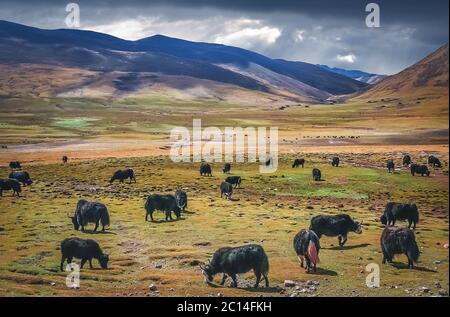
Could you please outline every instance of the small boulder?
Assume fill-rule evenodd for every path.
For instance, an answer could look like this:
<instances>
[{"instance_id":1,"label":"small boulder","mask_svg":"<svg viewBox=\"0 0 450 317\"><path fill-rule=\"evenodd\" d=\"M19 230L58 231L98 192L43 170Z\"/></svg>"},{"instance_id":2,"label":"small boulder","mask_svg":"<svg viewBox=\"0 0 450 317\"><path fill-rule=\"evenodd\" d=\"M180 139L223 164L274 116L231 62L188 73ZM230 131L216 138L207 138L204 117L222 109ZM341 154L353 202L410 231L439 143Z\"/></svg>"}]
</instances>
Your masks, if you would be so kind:
<instances>
[{"instance_id":1,"label":"small boulder","mask_svg":"<svg viewBox=\"0 0 450 317\"><path fill-rule=\"evenodd\" d=\"M297 283L291 280L285 280L284 282L284 286L287 287L294 287L298 284Z\"/></svg>"}]
</instances>

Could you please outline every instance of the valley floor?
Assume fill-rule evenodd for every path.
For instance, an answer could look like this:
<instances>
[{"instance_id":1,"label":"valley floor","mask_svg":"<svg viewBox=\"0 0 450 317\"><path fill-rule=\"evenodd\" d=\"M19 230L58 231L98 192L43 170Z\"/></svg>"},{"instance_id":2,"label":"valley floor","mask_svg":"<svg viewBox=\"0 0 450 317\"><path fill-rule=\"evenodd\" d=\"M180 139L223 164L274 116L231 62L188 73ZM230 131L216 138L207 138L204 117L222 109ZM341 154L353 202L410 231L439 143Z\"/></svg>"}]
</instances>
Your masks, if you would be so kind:
<instances>
[{"instance_id":1,"label":"valley floor","mask_svg":"<svg viewBox=\"0 0 450 317\"><path fill-rule=\"evenodd\" d=\"M66 99L5 99L0 101L0 177L9 175L8 161L19 160L35 181L31 186L23 187L22 198L13 198L8 191L0 199L0 296L198 296L432 296L448 293L449 267L448 178L448 100L431 98L416 100L363 101L340 105L293 105L282 110L278 106L260 105L249 107L212 102L195 102L189 103L158 99L109 101ZM202 118L202 126L279 127L280 164L276 174L260 174L257 163L233 164L232 174L243 177L242 188L234 191L235 201L221 200L218 187L225 176L221 172L222 164L213 163L213 177L199 177L197 163L174 164L169 158L169 130L175 126L192 127L192 118ZM250 288L254 280L252 274L240 275L238 288L207 286L204 281L197 264L207 261L219 247L243 245L247 243L260 243L269 255L271 288ZM396 256L394 265L382 265L379 240L382 229L379 218L388 201L412 202L418 205L422 217L415 234L422 254L416 269L405 269L406 256ZM291 241L300 229L309 227L310 220L314 215L346 213L363 223L364 231L362 235L350 234L346 247L338 248L336 238L323 237L318 274L307 274L300 268ZM66 272L59 272L60 251L59 242L70 236L96 239L110 256L110 268L106 270L84 268L81 275L81 287L75 290L65 287ZM184 187L189 197L189 207L180 220L165 223L161 213L156 215L158 222L144 222L144 201L150 193L173 193L178 186ZM111 227L106 233L76 232L66 214L74 212L77 201L82 198L101 201L107 205L111 216ZM404 153L411 153L414 162L425 162L428 155L436 153L444 163L443 169L432 169L430 177L413 176L400 164ZM136 171L137 183L109 184L108 179L116 169L130 167ZM371 263L379 264L381 269L381 288L367 288L365 266ZM312 182L311 171L314 166L322 169L324 182ZM385 165L388 158L395 158L397 170L393 175L386 172ZM291 169L292 160L299 157L306 158L305 168ZM328 160L336 154L341 158L342 166L332 169ZM284 287L284 279L299 282L299 288ZM69 157L69 164L61 164L63 154ZM149 290L152 283L158 291Z\"/></svg>"}]
</instances>

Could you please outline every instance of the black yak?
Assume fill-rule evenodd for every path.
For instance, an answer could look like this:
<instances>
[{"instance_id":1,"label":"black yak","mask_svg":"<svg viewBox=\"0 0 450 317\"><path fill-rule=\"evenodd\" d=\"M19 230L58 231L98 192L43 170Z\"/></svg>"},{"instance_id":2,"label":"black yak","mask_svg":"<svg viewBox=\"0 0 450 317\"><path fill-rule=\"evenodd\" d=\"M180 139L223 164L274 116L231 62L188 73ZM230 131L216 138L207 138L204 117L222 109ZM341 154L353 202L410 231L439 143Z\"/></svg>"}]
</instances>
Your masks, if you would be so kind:
<instances>
[{"instance_id":1,"label":"black yak","mask_svg":"<svg viewBox=\"0 0 450 317\"><path fill-rule=\"evenodd\" d=\"M391 159L390 158L387 162L387 168L389 173L394 173L395 169L395 165L393 160Z\"/></svg>"},{"instance_id":2,"label":"black yak","mask_svg":"<svg viewBox=\"0 0 450 317\"><path fill-rule=\"evenodd\" d=\"M312 171L313 180L316 181L321 181L321 171L319 169L315 168Z\"/></svg>"},{"instance_id":3,"label":"black yak","mask_svg":"<svg viewBox=\"0 0 450 317\"><path fill-rule=\"evenodd\" d=\"M62 158L63 164L67 163L68 161L68 157L64 155Z\"/></svg>"},{"instance_id":4,"label":"black yak","mask_svg":"<svg viewBox=\"0 0 450 317\"><path fill-rule=\"evenodd\" d=\"M200 175L203 176L212 176L212 169L210 165L211 164L206 163L202 163L200 167Z\"/></svg>"},{"instance_id":5,"label":"black yak","mask_svg":"<svg viewBox=\"0 0 450 317\"><path fill-rule=\"evenodd\" d=\"M394 226L397 220L408 220L408 228L410 228L412 224L414 230L419 220L419 213L416 204L404 204L392 202L389 202L385 208L384 214L379 218L382 224L390 226Z\"/></svg>"},{"instance_id":6,"label":"black yak","mask_svg":"<svg viewBox=\"0 0 450 317\"><path fill-rule=\"evenodd\" d=\"M361 223L353 220L349 215L345 214L334 215L336 216L320 215L316 216L311 219L310 229L315 232L320 239L322 235L333 237L331 236L338 236L338 241L341 248L345 244L347 240L347 236L349 232L354 232L358 234L362 233Z\"/></svg>"},{"instance_id":7,"label":"black yak","mask_svg":"<svg viewBox=\"0 0 450 317\"><path fill-rule=\"evenodd\" d=\"M233 279L232 287L237 287L236 275L248 272L252 269L256 277L256 281L254 288L258 288L261 276L264 278L266 287L269 287L269 282L268 278L269 266L268 258L262 246L254 244L251 244L233 248L231 247L226 247L218 249L213 255L212 260L206 265L200 265L206 282L212 282L215 275L219 273L223 273L221 284L222 286L225 282L228 275Z\"/></svg>"},{"instance_id":8,"label":"black yak","mask_svg":"<svg viewBox=\"0 0 450 317\"><path fill-rule=\"evenodd\" d=\"M116 180L118 180L121 182L125 182L123 181L129 178L129 183L131 183L133 179L136 184L136 178L133 169L126 169L124 170L119 170L114 173L109 182L112 183Z\"/></svg>"},{"instance_id":9,"label":"black yak","mask_svg":"<svg viewBox=\"0 0 450 317\"><path fill-rule=\"evenodd\" d=\"M144 206L146 211L145 221L148 221L148 215L150 215L151 221L154 222L153 213L156 210L163 211L165 214L165 221L173 220L171 212L173 211L178 219L181 215L181 210L177 203L176 198L172 195L165 195L153 194L148 197Z\"/></svg>"},{"instance_id":10,"label":"black yak","mask_svg":"<svg viewBox=\"0 0 450 317\"><path fill-rule=\"evenodd\" d=\"M178 189L177 191L176 189L175 196L176 202L178 207L184 212L186 207L187 207L188 200L187 193L184 191L180 189Z\"/></svg>"},{"instance_id":11,"label":"black yak","mask_svg":"<svg viewBox=\"0 0 450 317\"><path fill-rule=\"evenodd\" d=\"M61 259L60 268L63 272L63 264L67 258L67 263L71 263L73 258L81 259L81 267L82 269L87 260L88 261L91 269L93 268L92 259L97 259L100 265L104 269L106 269L109 261L109 256L102 251L99 245L96 241L89 239L81 239L77 237L73 237L65 239L61 242L60 247L62 255Z\"/></svg>"},{"instance_id":12,"label":"black yak","mask_svg":"<svg viewBox=\"0 0 450 317\"><path fill-rule=\"evenodd\" d=\"M415 174L421 174L421 176L428 175L426 176L430 176L430 172L427 166L425 165L423 165L411 164L410 169L412 176L415 176Z\"/></svg>"},{"instance_id":13,"label":"black yak","mask_svg":"<svg viewBox=\"0 0 450 317\"><path fill-rule=\"evenodd\" d=\"M317 264L319 260L318 253L319 255L320 245L319 238L314 231L302 229L300 232L298 232L294 238L293 243L294 249L300 262L300 265L303 269L304 265L304 260L306 260L306 270L309 274L311 267L315 273L317 270Z\"/></svg>"},{"instance_id":14,"label":"black yak","mask_svg":"<svg viewBox=\"0 0 450 317\"><path fill-rule=\"evenodd\" d=\"M223 173L229 173L231 170L231 165L230 163L226 163L224 164Z\"/></svg>"},{"instance_id":15,"label":"black yak","mask_svg":"<svg viewBox=\"0 0 450 317\"><path fill-rule=\"evenodd\" d=\"M9 163L9 167L12 169L21 169L21 165L19 161L12 161Z\"/></svg>"},{"instance_id":16,"label":"black yak","mask_svg":"<svg viewBox=\"0 0 450 317\"><path fill-rule=\"evenodd\" d=\"M333 157L332 160L331 165L334 167L338 167L340 162L340 161L339 157Z\"/></svg>"},{"instance_id":17,"label":"black yak","mask_svg":"<svg viewBox=\"0 0 450 317\"><path fill-rule=\"evenodd\" d=\"M75 230L79 230L81 226L81 231L85 231L84 227L89 223L94 223L95 227L93 231L96 232L98 228L100 221L102 225L102 231L105 231L105 226L110 226L110 219L108 211L105 205L101 203L97 202L90 202L82 199L78 201L75 212L73 217L69 215L68 216L72 221Z\"/></svg>"},{"instance_id":18,"label":"black yak","mask_svg":"<svg viewBox=\"0 0 450 317\"><path fill-rule=\"evenodd\" d=\"M408 166L412 163L411 156L409 155L404 155L403 160L403 166Z\"/></svg>"},{"instance_id":19,"label":"black yak","mask_svg":"<svg viewBox=\"0 0 450 317\"><path fill-rule=\"evenodd\" d=\"M235 188L240 187L241 181L241 177L239 176L230 176L225 179L225 182L229 183L236 186L235 187Z\"/></svg>"},{"instance_id":20,"label":"black yak","mask_svg":"<svg viewBox=\"0 0 450 317\"><path fill-rule=\"evenodd\" d=\"M225 181L223 182L222 182L220 186L221 198L222 198L225 193L225 199L231 199L232 194L233 190L233 185Z\"/></svg>"},{"instance_id":21,"label":"black yak","mask_svg":"<svg viewBox=\"0 0 450 317\"><path fill-rule=\"evenodd\" d=\"M303 169L304 167L305 160L303 159L295 159L293 163L292 168L296 168L301 165Z\"/></svg>"},{"instance_id":22,"label":"black yak","mask_svg":"<svg viewBox=\"0 0 450 317\"><path fill-rule=\"evenodd\" d=\"M0 179L0 197L1 197L4 190L12 190L13 192L13 198L16 194L18 198L19 196L20 198L21 187L20 183L15 179Z\"/></svg>"},{"instance_id":23,"label":"black yak","mask_svg":"<svg viewBox=\"0 0 450 317\"><path fill-rule=\"evenodd\" d=\"M437 167L441 168L442 166L442 164L438 158L432 155L428 157L428 164L434 166L432 167Z\"/></svg>"},{"instance_id":24,"label":"black yak","mask_svg":"<svg viewBox=\"0 0 450 317\"><path fill-rule=\"evenodd\" d=\"M407 228L390 227L386 227L383 231L380 239L383 256L383 264L387 263L392 263L395 254L405 254L408 259L408 268L412 269L415 261L417 263L420 253L418 246L415 239L415 234L411 229Z\"/></svg>"},{"instance_id":25,"label":"black yak","mask_svg":"<svg viewBox=\"0 0 450 317\"><path fill-rule=\"evenodd\" d=\"M9 178L11 179L15 179L21 183L24 185L22 186L31 185L32 183L32 181L30 177L28 172L24 171L14 171L9 174Z\"/></svg>"}]
</instances>

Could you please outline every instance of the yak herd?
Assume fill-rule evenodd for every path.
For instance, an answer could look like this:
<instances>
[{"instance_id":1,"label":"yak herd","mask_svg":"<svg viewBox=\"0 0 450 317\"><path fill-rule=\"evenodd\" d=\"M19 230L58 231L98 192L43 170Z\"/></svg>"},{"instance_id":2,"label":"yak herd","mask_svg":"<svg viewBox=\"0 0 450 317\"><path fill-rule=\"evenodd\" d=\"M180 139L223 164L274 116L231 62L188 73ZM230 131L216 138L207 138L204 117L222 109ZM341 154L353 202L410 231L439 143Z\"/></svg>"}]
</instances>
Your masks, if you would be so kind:
<instances>
[{"instance_id":1,"label":"yak herd","mask_svg":"<svg viewBox=\"0 0 450 317\"><path fill-rule=\"evenodd\" d=\"M419 220L419 212L416 204L405 204L393 202L388 202L379 220L385 227L381 234L380 243L383 256L382 263L391 262L395 254L405 254L408 260L408 268L412 268L418 260L420 252L416 242L414 231ZM312 270L316 272L319 259L320 240L323 235L338 238L339 247L343 247L347 240L350 232L362 235L362 223L353 220L348 214L318 215L311 219L309 229L302 229L294 237L293 246L301 266L305 268L308 273ZM237 287L236 275L253 270L256 277L255 289L263 278L267 288L269 284L268 276L269 266L268 256L261 245L251 244L245 246L220 248L213 255L208 264L200 264L206 282L212 282L215 275L219 273L223 273L222 286L229 276L232 280L232 286ZM96 259L102 268L107 268L109 257L102 250L97 242L91 239L83 239L72 237L61 241L61 260L60 267L62 271L64 262L71 263L73 258L81 259L81 269L87 261L92 269L92 259ZM156 210L164 212L166 221L172 221L172 211L178 219L187 207L188 199L187 193L181 189L177 189L174 195L166 194L153 194L148 197L144 205L146 222L149 216L154 221L153 214ZM91 202L81 199L77 203L74 215L68 215L75 229L83 231L88 224L95 224L94 232L102 225L102 231L111 224L107 207L99 202ZM7 179L0 179L0 197L5 190L12 190L14 196L20 197L21 186L30 186L32 182L30 175L21 168L20 162L15 161L8 164L12 170ZM242 180L240 176L228 176L220 185L220 196L230 200L234 189L239 188ZM409 166L412 175L418 174L430 176L430 172L427 166L413 163L409 155L405 155L402 162L404 166ZM130 183L137 180L133 169L117 170L110 179L110 184L117 180L123 182L128 179ZM201 176L212 176L212 169L210 164L202 163L199 171ZM434 156L429 156L427 164L436 167L442 167L440 160ZM317 168L312 168L313 181L321 181L321 171ZM292 168L305 167L305 159L294 159ZM394 161L390 159L387 162L388 173L394 173L395 169ZM395 227L396 221L406 220L409 226L404 228ZM333 157L330 164L334 167L338 167L340 163L339 157ZM225 163L223 173L229 173L231 169L231 163ZM64 164L68 162L68 156L63 156L62 160Z\"/></svg>"}]
</instances>

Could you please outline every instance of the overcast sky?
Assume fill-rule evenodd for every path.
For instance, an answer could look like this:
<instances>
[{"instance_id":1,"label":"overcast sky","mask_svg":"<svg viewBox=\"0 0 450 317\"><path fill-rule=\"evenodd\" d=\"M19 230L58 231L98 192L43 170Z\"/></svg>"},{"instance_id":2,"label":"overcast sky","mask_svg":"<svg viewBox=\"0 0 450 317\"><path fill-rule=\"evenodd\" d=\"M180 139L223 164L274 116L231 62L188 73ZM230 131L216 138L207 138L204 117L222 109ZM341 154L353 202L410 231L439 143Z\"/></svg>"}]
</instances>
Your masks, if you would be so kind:
<instances>
[{"instance_id":1,"label":"overcast sky","mask_svg":"<svg viewBox=\"0 0 450 317\"><path fill-rule=\"evenodd\" d=\"M133 40L159 34L195 41L214 42L246 48L271 57L287 59L385 74L393 74L416 62L439 47L448 42L448 0L429 0L425 1L407 0L338 0L153 0L101 1L89 0L68 1L50 0L29 1L15 0L0 0L0 19L43 28L65 28L66 4L70 2L78 3L81 9L81 28L107 33L123 38ZM378 3L381 10L381 28L368 28L365 23L366 16L365 7L368 2Z\"/></svg>"}]
</instances>

